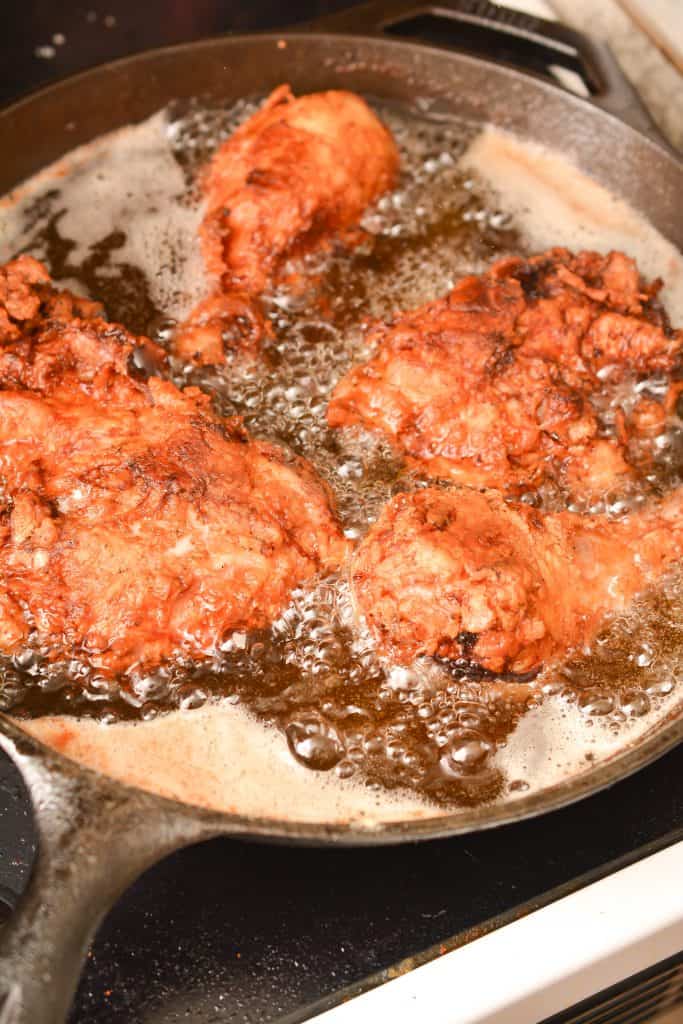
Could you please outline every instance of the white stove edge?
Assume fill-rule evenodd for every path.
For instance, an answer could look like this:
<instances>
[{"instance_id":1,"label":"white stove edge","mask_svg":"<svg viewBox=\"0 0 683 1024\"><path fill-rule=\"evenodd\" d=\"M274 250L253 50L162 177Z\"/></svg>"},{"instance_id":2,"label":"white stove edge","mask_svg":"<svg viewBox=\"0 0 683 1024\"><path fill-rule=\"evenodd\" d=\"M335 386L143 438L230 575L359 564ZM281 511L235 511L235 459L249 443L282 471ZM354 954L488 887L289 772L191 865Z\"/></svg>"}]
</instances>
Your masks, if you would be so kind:
<instances>
[{"instance_id":1,"label":"white stove edge","mask_svg":"<svg viewBox=\"0 0 683 1024\"><path fill-rule=\"evenodd\" d=\"M565 1009L679 952L683 947L683 842L679 842L523 917L316 1017L315 1024L409 1024L418 1020L454 1024L532 1024Z\"/></svg>"}]
</instances>

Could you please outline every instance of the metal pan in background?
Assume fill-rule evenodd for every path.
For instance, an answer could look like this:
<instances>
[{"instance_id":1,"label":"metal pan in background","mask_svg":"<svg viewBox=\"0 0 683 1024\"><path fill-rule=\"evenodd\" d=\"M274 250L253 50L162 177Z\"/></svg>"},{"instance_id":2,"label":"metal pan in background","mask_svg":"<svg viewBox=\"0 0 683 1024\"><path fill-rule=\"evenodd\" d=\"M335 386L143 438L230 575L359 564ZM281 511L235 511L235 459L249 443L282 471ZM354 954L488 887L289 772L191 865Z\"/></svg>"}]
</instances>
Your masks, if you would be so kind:
<instances>
[{"instance_id":1,"label":"metal pan in background","mask_svg":"<svg viewBox=\"0 0 683 1024\"><path fill-rule=\"evenodd\" d=\"M683 164L661 139L607 49L561 26L480 2L441 3L437 6L414 6L407 0L367 5L323 20L314 31L212 39L137 55L70 78L24 99L0 114L0 195L78 145L146 117L175 98L205 97L227 102L289 82L297 93L339 87L407 104L423 95L441 112L491 124L564 152L594 179L642 213L659 232L683 249L683 227L679 205L683 187ZM87 945L103 914L133 879L154 861L180 846L218 835L277 841L340 845L395 843L453 835L517 820L558 808L611 784L653 760L683 739L683 709L609 761L565 782L505 804L485 806L424 820L391 822L371 829L355 825L309 824L292 819L257 819L212 812L131 788L75 764L32 739L9 719L0 715L0 744L16 762L29 788L37 818L39 850L29 887L0 940L0 1024L59 1024L67 1014ZM549 81L545 69L554 65L575 71L585 84L589 99L578 98ZM495 53L498 63L414 41L419 36Z\"/></svg>"}]
</instances>

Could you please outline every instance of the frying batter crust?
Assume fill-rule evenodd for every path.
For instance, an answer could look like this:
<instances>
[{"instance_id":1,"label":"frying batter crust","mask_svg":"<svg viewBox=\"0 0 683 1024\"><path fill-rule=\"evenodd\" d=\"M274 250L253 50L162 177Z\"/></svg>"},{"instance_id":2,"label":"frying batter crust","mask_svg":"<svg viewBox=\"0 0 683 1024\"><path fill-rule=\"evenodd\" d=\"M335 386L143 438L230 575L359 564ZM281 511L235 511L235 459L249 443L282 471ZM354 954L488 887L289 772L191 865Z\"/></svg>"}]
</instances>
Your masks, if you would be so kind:
<instances>
[{"instance_id":1,"label":"frying batter crust","mask_svg":"<svg viewBox=\"0 0 683 1024\"><path fill-rule=\"evenodd\" d=\"M421 654L455 659L464 658L491 671L527 673L561 657L571 649L589 642L606 616L624 611L632 597L650 584L679 559L683 548L683 491L674 492L663 504L615 522L603 516L564 512L545 515L526 506L508 504L498 493L461 487L446 490L431 488L394 497L355 553L350 567L354 598L381 650L393 661L408 663Z\"/></svg>"},{"instance_id":2,"label":"frying batter crust","mask_svg":"<svg viewBox=\"0 0 683 1024\"><path fill-rule=\"evenodd\" d=\"M662 282L643 283L633 260L616 251L605 256L556 248L530 259L511 257L497 261L485 274L463 278L446 297L374 328L369 338L376 354L339 381L329 406L328 421L334 428L359 424L387 435L415 467L427 475L517 493L551 478L560 481L576 494L601 495L633 475L627 458L630 435L639 428L622 417L617 438L602 438L590 397L631 374L640 375L670 371L680 357L683 333L671 329L655 298Z\"/></svg>"},{"instance_id":3,"label":"frying batter crust","mask_svg":"<svg viewBox=\"0 0 683 1024\"><path fill-rule=\"evenodd\" d=\"M235 349L235 337L242 334L246 350L255 352L268 329L258 308L257 297L283 277L288 261L338 243L350 245L362 237L357 225L365 209L396 182L399 159L393 137L361 98L347 91L329 91L295 98L288 84L275 89L259 110L232 134L213 156L202 185L208 208L201 229L202 247L207 270L216 283L216 291L230 297L230 303L207 319L205 310L195 310L176 337L175 348L179 355L200 363L223 362L225 349ZM235 304L243 306L241 314L251 321L248 330L234 326Z\"/></svg>"},{"instance_id":4,"label":"frying batter crust","mask_svg":"<svg viewBox=\"0 0 683 1024\"><path fill-rule=\"evenodd\" d=\"M347 547L334 516L328 492L309 465L278 446L250 439L239 420L224 420L212 413L210 399L194 387L181 392L173 384L148 374L164 356L156 346L99 317L99 306L52 288L44 267L24 256L5 267L0 274L0 649L9 653L33 636L54 658L81 655L107 673L152 666L179 652L199 657L214 649L230 631L266 626L284 606L293 587L315 574L338 568Z\"/></svg>"}]
</instances>

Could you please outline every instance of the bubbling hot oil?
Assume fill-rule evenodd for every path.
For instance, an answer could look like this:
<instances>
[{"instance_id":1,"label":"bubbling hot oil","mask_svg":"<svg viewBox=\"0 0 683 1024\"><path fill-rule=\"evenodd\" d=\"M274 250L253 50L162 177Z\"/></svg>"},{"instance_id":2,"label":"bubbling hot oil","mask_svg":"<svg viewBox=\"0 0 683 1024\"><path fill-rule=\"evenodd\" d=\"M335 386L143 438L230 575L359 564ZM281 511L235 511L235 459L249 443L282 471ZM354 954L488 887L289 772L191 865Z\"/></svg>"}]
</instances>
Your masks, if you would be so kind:
<instances>
[{"instance_id":1,"label":"bubbling hot oil","mask_svg":"<svg viewBox=\"0 0 683 1024\"><path fill-rule=\"evenodd\" d=\"M423 659L406 668L381 661L353 611L347 582L339 576L299 589L272 628L249 634L234 633L201 663L180 659L147 675L132 671L116 680L104 677L79 660L50 665L46 652L34 647L2 662L0 705L18 715L69 714L115 722L152 719L172 709L192 710L219 700L241 704L262 721L282 730L293 758L312 769L362 781L373 790L410 789L443 806L471 805L547 783L534 775L534 761L518 723L537 719L551 703L563 722L549 756L564 770L576 769L598 736L611 738L660 715L670 699L681 667L683 588L679 581L638 603L630 615L598 638L593 651L545 674L532 685L489 676L466 665ZM527 250L523 223L460 160L477 131L469 124L432 122L422 112L381 108L402 152L400 186L364 215L367 242L351 253L335 250L308 259L303 269L313 284L309 292L280 290L266 297L265 308L275 331L262 360L198 369L172 363L172 374L178 385L197 384L211 395L220 414L242 416L253 435L284 443L312 461L334 490L344 531L351 540L362 536L393 492L426 483L406 473L387 443L360 430L329 431L324 415L332 388L349 367L367 355L366 323L441 296L463 273L480 272L495 256ZM55 277L106 302L109 315L165 344L203 290L196 237L202 209L196 187L198 171L216 147L257 105L243 100L229 110L180 105L73 158L73 168L59 183L47 175L0 215L4 222L3 259L26 250L44 259ZM675 422L663 442L648 484L651 491L679 482L679 441ZM617 513L645 498L643 489L631 497L609 496L594 510ZM614 401L599 410L607 433L613 428ZM528 498L555 508L561 496L541 493ZM634 386L618 396L622 404L634 401ZM124 197L120 184L124 160L128 182Z\"/></svg>"},{"instance_id":2,"label":"bubbling hot oil","mask_svg":"<svg viewBox=\"0 0 683 1024\"><path fill-rule=\"evenodd\" d=\"M336 250L311 256L297 267L311 283L310 290L279 290L265 297L265 307L274 330L274 340L265 347L265 363L245 364L238 360L223 367L193 369L178 364L174 367L177 384L193 383L213 395L217 411L224 415L240 414L253 435L284 443L313 462L334 491L342 522L349 539L362 535L396 487L405 487L399 462L385 442L362 431L330 431L324 418L332 388L354 363L368 356L365 328L370 320L389 316L444 294L461 274L482 268L496 255L513 250L518 240L501 211L491 205L456 164L472 135L471 126L435 124L396 110L383 109L379 112L392 131L401 152L401 180L397 189L381 198L361 221L368 241L352 252ZM190 188L207 155L255 108L241 103L226 122L203 110L185 112L174 125L173 136Z\"/></svg>"}]
</instances>

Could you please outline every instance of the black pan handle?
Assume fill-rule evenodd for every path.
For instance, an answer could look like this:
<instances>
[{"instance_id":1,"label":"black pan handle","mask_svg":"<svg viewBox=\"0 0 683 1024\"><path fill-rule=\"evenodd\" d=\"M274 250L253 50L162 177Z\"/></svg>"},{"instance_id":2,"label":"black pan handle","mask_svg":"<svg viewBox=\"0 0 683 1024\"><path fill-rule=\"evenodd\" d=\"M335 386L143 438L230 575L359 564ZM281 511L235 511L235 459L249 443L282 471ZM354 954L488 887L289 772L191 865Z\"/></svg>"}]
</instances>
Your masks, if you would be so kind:
<instances>
[{"instance_id":1,"label":"black pan handle","mask_svg":"<svg viewBox=\"0 0 683 1024\"><path fill-rule=\"evenodd\" d=\"M0 1024L63 1024L68 1014L89 943L101 919L117 898L140 873L171 851L216 834L218 830L192 813L184 815L174 803L126 787L65 759L39 744L0 714L0 745L17 764L32 798L39 839L39 849L30 882L11 919L0 929Z\"/></svg>"},{"instance_id":2,"label":"black pan handle","mask_svg":"<svg viewBox=\"0 0 683 1024\"><path fill-rule=\"evenodd\" d=\"M482 0L441 0L437 3L421 3L414 0L375 0L318 19L309 26L315 30L355 34L390 35L478 53L510 64L521 70L549 77L547 69L554 65L572 70L580 76L589 94L588 101L619 118L637 130L661 142L662 138L651 117L607 46L565 25Z\"/></svg>"}]
</instances>

